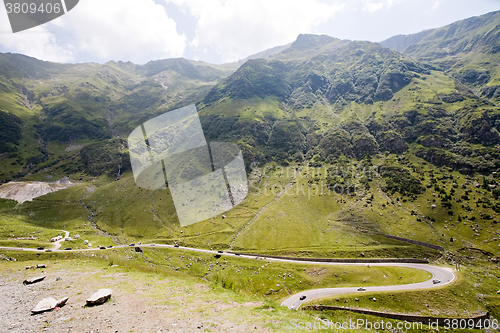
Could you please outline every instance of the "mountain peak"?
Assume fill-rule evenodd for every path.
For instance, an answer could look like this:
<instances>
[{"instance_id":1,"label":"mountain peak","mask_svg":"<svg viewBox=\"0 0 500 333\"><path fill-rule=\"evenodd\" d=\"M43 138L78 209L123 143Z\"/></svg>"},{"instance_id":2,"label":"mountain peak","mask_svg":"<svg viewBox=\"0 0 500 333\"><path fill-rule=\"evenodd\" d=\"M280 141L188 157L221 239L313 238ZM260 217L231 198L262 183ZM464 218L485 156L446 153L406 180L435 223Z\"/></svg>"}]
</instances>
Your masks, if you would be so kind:
<instances>
[{"instance_id":1,"label":"mountain peak","mask_svg":"<svg viewBox=\"0 0 500 333\"><path fill-rule=\"evenodd\" d=\"M309 50L317 48L323 46L338 39L325 35L304 34L300 34L290 48L292 49Z\"/></svg>"}]
</instances>

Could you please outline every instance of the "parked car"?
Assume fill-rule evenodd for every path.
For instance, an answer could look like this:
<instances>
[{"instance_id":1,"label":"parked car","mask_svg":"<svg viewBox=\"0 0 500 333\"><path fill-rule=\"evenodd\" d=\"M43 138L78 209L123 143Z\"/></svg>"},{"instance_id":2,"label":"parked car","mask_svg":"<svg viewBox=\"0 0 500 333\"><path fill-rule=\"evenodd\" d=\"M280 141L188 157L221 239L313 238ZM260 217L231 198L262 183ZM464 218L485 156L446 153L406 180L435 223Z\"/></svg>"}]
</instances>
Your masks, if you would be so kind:
<instances>
[{"instance_id":1,"label":"parked car","mask_svg":"<svg viewBox=\"0 0 500 333\"><path fill-rule=\"evenodd\" d=\"M103 246L99 246L99 249L105 249L107 248Z\"/></svg>"}]
</instances>

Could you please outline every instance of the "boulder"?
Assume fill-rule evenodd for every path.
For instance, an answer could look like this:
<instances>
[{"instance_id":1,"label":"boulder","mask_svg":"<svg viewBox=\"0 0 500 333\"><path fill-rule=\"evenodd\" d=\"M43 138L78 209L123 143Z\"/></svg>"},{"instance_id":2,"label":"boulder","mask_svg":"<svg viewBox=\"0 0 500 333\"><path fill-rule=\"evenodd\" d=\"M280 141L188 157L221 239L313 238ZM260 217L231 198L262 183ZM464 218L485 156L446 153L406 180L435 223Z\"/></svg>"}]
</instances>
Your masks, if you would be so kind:
<instances>
[{"instance_id":1,"label":"boulder","mask_svg":"<svg viewBox=\"0 0 500 333\"><path fill-rule=\"evenodd\" d=\"M67 302L69 299L69 297L65 297L59 300L57 300L56 307L60 307L58 308L65 306Z\"/></svg>"},{"instance_id":2,"label":"boulder","mask_svg":"<svg viewBox=\"0 0 500 333\"><path fill-rule=\"evenodd\" d=\"M39 314L44 312L51 311L57 307L63 307L67 302L69 298L65 297L59 300L57 300L51 297L47 298L45 298L37 304L37 305L32 311L31 309L32 314Z\"/></svg>"},{"instance_id":3,"label":"boulder","mask_svg":"<svg viewBox=\"0 0 500 333\"><path fill-rule=\"evenodd\" d=\"M44 264L38 264L36 267L36 268L41 269L42 268L46 268L46 265Z\"/></svg>"},{"instance_id":4,"label":"boulder","mask_svg":"<svg viewBox=\"0 0 500 333\"><path fill-rule=\"evenodd\" d=\"M103 304L108 300L109 300L111 296L113 291L109 289L101 289L99 290L93 294L92 294L90 298L86 300L86 305L89 306L99 305Z\"/></svg>"},{"instance_id":5,"label":"boulder","mask_svg":"<svg viewBox=\"0 0 500 333\"><path fill-rule=\"evenodd\" d=\"M32 311L31 309L32 314L37 314L53 310L56 306L57 304L57 300L51 297L47 298L45 298L37 304L37 305Z\"/></svg>"},{"instance_id":6,"label":"boulder","mask_svg":"<svg viewBox=\"0 0 500 333\"><path fill-rule=\"evenodd\" d=\"M45 278L45 276L39 276L41 277L37 277L29 279L28 279L24 281L23 282L24 285L28 285L40 282L44 280Z\"/></svg>"}]
</instances>

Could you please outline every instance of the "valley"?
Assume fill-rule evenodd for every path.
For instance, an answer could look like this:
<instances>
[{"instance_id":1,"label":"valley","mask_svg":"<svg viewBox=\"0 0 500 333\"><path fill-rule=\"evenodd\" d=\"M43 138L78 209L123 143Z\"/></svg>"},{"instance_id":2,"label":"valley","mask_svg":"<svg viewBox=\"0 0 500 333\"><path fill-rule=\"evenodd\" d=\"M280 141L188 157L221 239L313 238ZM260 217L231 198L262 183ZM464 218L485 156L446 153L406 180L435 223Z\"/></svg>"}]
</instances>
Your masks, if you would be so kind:
<instances>
[{"instance_id":1,"label":"valley","mask_svg":"<svg viewBox=\"0 0 500 333\"><path fill-rule=\"evenodd\" d=\"M494 12L414 35L396 36L380 43L343 40L323 35L301 35L291 44L273 49L240 63L217 65L180 58L152 61L141 66L128 62L62 64L46 62L18 54L0 54L0 240L0 271L3 286L10 287L32 273L21 266L47 261L51 278L62 272L80 287L67 286L77 297L85 282L117 288L120 301L134 293L133 276L143 294L133 296L143 312L155 308L155 325L137 322L122 324L121 329L141 331L182 322L180 331L193 329L190 317L181 310L187 306L209 331L226 331L232 328L290 332L290 320L297 319L310 322L376 318L341 310L312 310L316 305L339 306L385 312L438 317L469 318L486 313L494 320L500 319L500 126L499 89L500 12ZM188 105L195 105L207 142L232 142L242 150L248 184L248 196L231 210L187 227L181 227L170 188L155 190L138 187L132 171L128 137L131 131L154 117ZM50 323L32 319L26 329L39 329L44 325L56 332L67 331L72 321L88 330L95 329L84 310L74 308L48 314ZM50 253L51 239L63 230L81 237L63 242ZM36 290L37 295L65 291L52 281ZM124 312L131 311L133 304L116 302L103 307L117 306ZM173 287L165 294L154 280ZM114 284L102 278L103 273L119 278ZM177 318L165 323L161 313ZM23 319L28 313L15 313ZM121 314L112 320L125 320Z\"/></svg>"}]
</instances>

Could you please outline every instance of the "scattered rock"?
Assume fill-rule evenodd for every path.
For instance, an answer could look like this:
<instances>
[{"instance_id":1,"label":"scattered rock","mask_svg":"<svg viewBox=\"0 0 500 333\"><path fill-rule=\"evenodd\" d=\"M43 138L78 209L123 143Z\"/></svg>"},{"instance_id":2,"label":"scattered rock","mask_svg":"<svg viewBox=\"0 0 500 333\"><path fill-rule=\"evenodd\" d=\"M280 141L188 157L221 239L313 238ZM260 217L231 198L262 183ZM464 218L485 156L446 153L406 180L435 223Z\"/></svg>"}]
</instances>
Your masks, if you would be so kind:
<instances>
[{"instance_id":1,"label":"scattered rock","mask_svg":"<svg viewBox=\"0 0 500 333\"><path fill-rule=\"evenodd\" d=\"M46 268L46 265L44 264L38 264L36 267L36 268L41 269L42 268Z\"/></svg>"},{"instance_id":2,"label":"scattered rock","mask_svg":"<svg viewBox=\"0 0 500 333\"><path fill-rule=\"evenodd\" d=\"M498 293L496 294L500 294L500 290L496 292Z\"/></svg>"},{"instance_id":3,"label":"scattered rock","mask_svg":"<svg viewBox=\"0 0 500 333\"><path fill-rule=\"evenodd\" d=\"M111 296L113 291L109 289L101 289L96 292L88 299L86 301L86 305L89 306L99 305L103 304L108 300L109 300Z\"/></svg>"},{"instance_id":4,"label":"scattered rock","mask_svg":"<svg viewBox=\"0 0 500 333\"><path fill-rule=\"evenodd\" d=\"M139 247L135 247L135 252L139 252L141 253L144 251Z\"/></svg>"},{"instance_id":5,"label":"scattered rock","mask_svg":"<svg viewBox=\"0 0 500 333\"><path fill-rule=\"evenodd\" d=\"M53 310L56 306L57 304L57 300L51 297L49 298L45 298L37 304L37 305L32 311L31 309L32 314L37 314Z\"/></svg>"},{"instance_id":6,"label":"scattered rock","mask_svg":"<svg viewBox=\"0 0 500 333\"><path fill-rule=\"evenodd\" d=\"M60 307L58 308L65 306L67 302L69 299L69 297L65 297L59 300L57 300L57 302L56 307Z\"/></svg>"},{"instance_id":7,"label":"scattered rock","mask_svg":"<svg viewBox=\"0 0 500 333\"><path fill-rule=\"evenodd\" d=\"M31 309L32 314L39 314L44 312L51 311L57 307L62 307L66 304L69 299L68 297L65 297L59 300L57 300L51 297L47 298L45 298L37 304L37 305L32 311Z\"/></svg>"},{"instance_id":8,"label":"scattered rock","mask_svg":"<svg viewBox=\"0 0 500 333\"><path fill-rule=\"evenodd\" d=\"M31 269L35 269L35 266L26 266L25 270L26 268L26 270Z\"/></svg>"},{"instance_id":9,"label":"scattered rock","mask_svg":"<svg viewBox=\"0 0 500 333\"><path fill-rule=\"evenodd\" d=\"M434 205L433 203L431 206L431 209L435 209L436 207L435 203Z\"/></svg>"},{"instance_id":10,"label":"scattered rock","mask_svg":"<svg viewBox=\"0 0 500 333\"><path fill-rule=\"evenodd\" d=\"M28 285L40 282L44 280L45 278L45 276L41 276L39 277L28 279L24 281L23 282L24 285Z\"/></svg>"},{"instance_id":11,"label":"scattered rock","mask_svg":"<svg viewBox=\"0 0 500 333\"><path fill-rule=\"evenodd\" d=\"M58 277L57 276L56 281L60 281L63 279L60 277Z\"/></svg>"}]
</instances>

